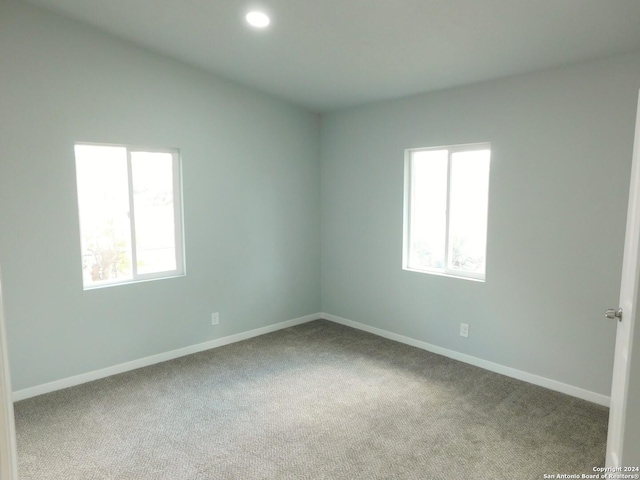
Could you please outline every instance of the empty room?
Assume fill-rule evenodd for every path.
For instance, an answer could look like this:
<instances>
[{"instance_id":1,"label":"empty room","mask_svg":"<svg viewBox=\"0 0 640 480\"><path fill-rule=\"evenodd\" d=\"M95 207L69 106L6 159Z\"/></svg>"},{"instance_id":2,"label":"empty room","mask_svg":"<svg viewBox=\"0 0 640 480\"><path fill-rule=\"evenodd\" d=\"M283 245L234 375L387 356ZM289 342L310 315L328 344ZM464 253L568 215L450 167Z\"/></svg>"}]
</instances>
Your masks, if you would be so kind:
<instances>
[{"instance_id":1,"label":"empty room","mask_svg":"<svg viewBox=\"0 0 640 480\"><path fill-rule=\"evenodd\" d=\"M640 258L640 167L637 117L640 86L640 3L636 0L411 0L360 2L341 0L248 2L231 0L0 0L0 476L2 480L171 479L462 479L640 478L640 353L633 351Z\"/></svg>"}]
</instances>

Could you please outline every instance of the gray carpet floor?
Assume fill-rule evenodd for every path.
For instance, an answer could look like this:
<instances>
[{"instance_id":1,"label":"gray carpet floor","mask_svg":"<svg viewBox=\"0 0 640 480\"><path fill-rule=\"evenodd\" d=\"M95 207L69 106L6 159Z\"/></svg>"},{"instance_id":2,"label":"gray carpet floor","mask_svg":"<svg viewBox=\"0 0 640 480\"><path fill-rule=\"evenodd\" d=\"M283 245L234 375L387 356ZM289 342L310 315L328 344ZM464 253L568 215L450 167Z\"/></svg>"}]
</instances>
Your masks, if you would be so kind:
<instances>
[{"instance_id":1,"label":"gray carpet floor","mask_svg":"<svg viewBox=\"0 0 640 480\"><path fill-rule=\"evenodd\" d=\"M20 480L112 480L305 479L542 479L545 473L585 474L604 462L608 409L331 322L320 320L216 349L18 402L15 406Z\"/></svg>"}]
</instances>

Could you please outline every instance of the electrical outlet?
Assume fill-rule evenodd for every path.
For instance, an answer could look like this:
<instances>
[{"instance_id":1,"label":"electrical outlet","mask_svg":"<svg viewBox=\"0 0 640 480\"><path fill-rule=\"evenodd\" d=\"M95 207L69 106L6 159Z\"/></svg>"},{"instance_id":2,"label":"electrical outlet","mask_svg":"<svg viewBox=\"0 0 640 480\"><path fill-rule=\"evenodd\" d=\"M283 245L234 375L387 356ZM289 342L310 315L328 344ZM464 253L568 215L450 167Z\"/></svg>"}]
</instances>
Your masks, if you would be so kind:
<instances>
[{"instance_id":1,"label":"electrical outlet","mask_svg":"<svg viewBox=\"0 0 640 480\"><path fill-rule=\"evenodd\" d=\"M217 312L215 312L211 314L211 325L218 325L219 323L219 313Z\"/></svg>"},{"instance_id":2,"label":"electrical outlet","mask_svg":"<svg viewBox=\"0 0 640 480\"><path fill-rule=\"evenodd\" d=\"M468 337L469 335L469 324L463 323L461 323L460 326L460 336L464 337Z\"/></svg>"}]
</instances>

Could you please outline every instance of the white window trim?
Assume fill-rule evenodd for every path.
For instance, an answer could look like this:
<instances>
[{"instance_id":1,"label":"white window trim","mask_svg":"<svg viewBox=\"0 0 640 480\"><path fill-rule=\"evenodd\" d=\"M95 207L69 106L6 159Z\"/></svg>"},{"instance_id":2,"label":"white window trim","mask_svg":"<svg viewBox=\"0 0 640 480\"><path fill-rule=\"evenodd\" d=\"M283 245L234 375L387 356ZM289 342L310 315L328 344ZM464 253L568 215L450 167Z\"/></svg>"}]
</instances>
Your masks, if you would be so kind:
<instances>
[{"instance_id":1,"label":"white window trim","mask_svg":"<svg viewBox=\"0 0 640 480\"><path fill-rule=\"evenodd\" d=\"M128 195L129 193L132 260L132 278L128 279L98 281L91 285L83 285L83 290L88 290L155 280L186 276L184 242L183 207L182 176L182 163L179 148L164 148L89 142L75 142L74 145L113 147L125 148L127 153ZM135 214L133 204L133 182L131 156L131 152L169 153L172 157L173 177L174 227L176 258L176 269L172 270L142 274L137 274L135 224ZM80 236L82 234L79 218ZM78 201L78 210L81 207ZM80 217L80 209L77 213Z\"/></svg>"},{"instance_id":2,"label":"white window trim","mask_svg":"<svg viewBox=\"0 0 640 480\"><path fill-rule=\"evenodd\" d=\"M482 150L486 149L491 150L490 142L476 143L405 149L404 172L403 230L402 270L462 279L480 282L486 282L486 268L487 262L485 258L485 270L484 274L453 269L447 267L451 253L449 243L449 210L451 190L451 154L468 151ZM447 202L445 248L445 267L441 269L435 268L418 268L409 266L410 253L412 202L412 197L414 189L414 179L412 173L412 158L414 153L425 151L435 151L438 150L448 150L447 179Z\"/></svg>"}]
</instances>

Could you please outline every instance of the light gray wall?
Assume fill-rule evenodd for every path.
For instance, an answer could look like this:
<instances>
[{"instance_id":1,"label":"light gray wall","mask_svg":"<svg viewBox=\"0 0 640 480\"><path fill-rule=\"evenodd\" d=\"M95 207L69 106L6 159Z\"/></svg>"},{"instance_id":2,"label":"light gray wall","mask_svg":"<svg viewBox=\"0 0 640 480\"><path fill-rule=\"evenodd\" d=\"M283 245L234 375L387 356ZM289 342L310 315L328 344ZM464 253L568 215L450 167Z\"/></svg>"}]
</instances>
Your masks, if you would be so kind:
<instances>
[{"instance_id":1,"label":"light gray wall","mask_svg":"<svg viewBox=\"0 0 640 480\"><path fill-rule=\"evenodd\" d=\"M640 56L634 55L326 114L321 123L316 115L137 48L74 22L14 0L0 0L0 246L13 381L17 390L312 313L323 311L606 395L610 387L615 325L602 319L602 309L617 304L637 90L640 85ZM187 277L88 291L82 291L73 150L75 140L179 147L183 155ZM486 284L401 271L403 160L404 148L482 141L493 144L487 279ZM457 336L461 320L471 324L469 339ZM221 312L221 326L209 326L210 312Z\"/></svg>"},{"instance_id":2,"label":"light gray wall","mask_svg":"<svg viewBox=\"0 0 640 480\"><path fill-rule=\"evenodd\" d=\"M17 390L320 311L319 208L319 116L265 95L227 82L130 45L75 22L13 0L0 0L0 261L2 265L13 387ZM180 278L86 291L82 288L73 145L77 141L180 147L183 158L184 213L187 276ZM220 311L221 325L210 326L211 311Z\"/></svg>"},{"instance_id":3,"label":"light gray wall","mask_svg":"<svg viewBox=\"0 0 640 480\"><path fill-rule=\"evenodd\" d=\"M335 112L322 119L322 311L605 395L610 393L616 322L603 320L603 310L618 302L636 104L640 79L640 56L632 55ZM401 270L403 205L403 154L405 148L491 141L492 151L486 284ZM459 337L459 322L470 323L469 339Z\"/></svg>"}]
</instances>

